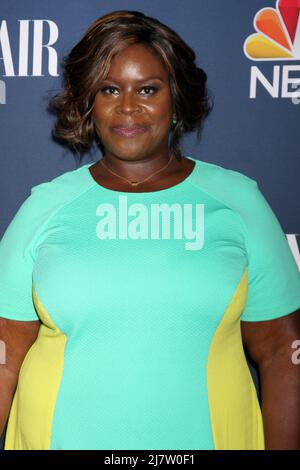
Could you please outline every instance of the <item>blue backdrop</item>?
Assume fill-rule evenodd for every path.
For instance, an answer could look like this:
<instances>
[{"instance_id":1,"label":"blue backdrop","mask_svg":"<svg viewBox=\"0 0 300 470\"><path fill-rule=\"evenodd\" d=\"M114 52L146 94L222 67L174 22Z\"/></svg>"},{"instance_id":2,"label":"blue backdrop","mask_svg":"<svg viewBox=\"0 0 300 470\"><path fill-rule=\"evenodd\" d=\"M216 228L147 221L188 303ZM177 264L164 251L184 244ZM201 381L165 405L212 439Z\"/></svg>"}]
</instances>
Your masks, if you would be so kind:
<instances>
[{"instance_id":1,"label":"blue backdrop","mask_svg":"<svg viewBox=\"0 0 300 470\"><path fill-rule=\"evenodd\" d=\"M198 65L204 68L208 75L208 84L215 101L214 111L206 121L201 141L197 142L195 134L186 135L182 143L182 153L241 172L255 179L276 214L287 237L293 254L300 269L299 242L300 225L299 200L300 134L299 130L300 102L300 37L299 2L295 0L289 19L284 13L287 1L281 0L213 0L146 0L140 1L54 0L50 2L1 0L0 23L0 118L1 122L0 195L0 238L21 204L30 193L31 187L79 166L79 160L51 139L52 117L46 112L47 100L61 88L61 61L95 19L111 11L122 9L138 10L155 17L177 31L196 52ZM95 146L89 153L85 154L82 163L97 160L102 156ZM281 21L281 28L270 28L267 15L272 15ZM248 363L259 393L258 373L252 363Z\"/></svg>"}]
</instances>

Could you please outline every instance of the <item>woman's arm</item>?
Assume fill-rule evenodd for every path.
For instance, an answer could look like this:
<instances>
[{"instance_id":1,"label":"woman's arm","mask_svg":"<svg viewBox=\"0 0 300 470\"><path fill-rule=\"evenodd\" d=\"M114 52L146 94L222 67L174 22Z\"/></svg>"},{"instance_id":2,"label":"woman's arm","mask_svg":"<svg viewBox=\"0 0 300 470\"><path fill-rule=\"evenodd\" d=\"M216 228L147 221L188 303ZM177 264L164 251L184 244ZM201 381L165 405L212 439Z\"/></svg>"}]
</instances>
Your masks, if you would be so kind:
<instances>
[{"instance_id":1,"label":"woman's arm","mask_svg":"<svg viewBox=\"0 0 300 470\"><path fill-rule=\"evenodd\" d=\"M266 450L300 450L300 365L291 359L296 350L292 348L292 343L296 340L300 340L300 309L288 315L268 321L250 322L241 321L241 329L244 346L250 356L258 366L261 384L261 406L263 418Z\"/></svg>"},{"instance_id":2,"label":"woman's arm","mask_svg":"<svg viewBox=\"0 0 300 470\"><path fill-rule=\"evenodd\" d=\"M10 410L13 398L18 381L19 371L23 361L29 349L36 339L41 323L39 320L35 321L22 321L8 320L0 317L0 339L5 346L5 358L1 357L0 370L0 388L1 392L0 397L0 436L2 435ZM2 347L0 351L4 350Z\"/></svg>"}]
</instances>

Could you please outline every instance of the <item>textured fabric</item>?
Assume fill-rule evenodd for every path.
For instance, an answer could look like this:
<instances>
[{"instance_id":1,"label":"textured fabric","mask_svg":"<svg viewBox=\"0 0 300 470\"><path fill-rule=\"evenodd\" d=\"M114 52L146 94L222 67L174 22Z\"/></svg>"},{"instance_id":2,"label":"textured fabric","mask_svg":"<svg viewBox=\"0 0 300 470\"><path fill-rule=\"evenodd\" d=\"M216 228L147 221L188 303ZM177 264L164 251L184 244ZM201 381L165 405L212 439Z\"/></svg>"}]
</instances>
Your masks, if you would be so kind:
<instances>
[{"instance_id":1,"label":"textured fabric","mask_svg":"<svg viewBox=\"0 0 300 470\"><path fill-rule=\"evenodd\" d=\"M8 422L4 449L264 449L262 417L254 385L243 350L240 321L258 321L274 319L291 313L300 307L300 278L298 269L281 226L255 181L241 173L189 157L196 162L194 169L182 182L165 190L137 193L114 191L99 185L89 172L90 163L32 188L30 196L22 204L0 242L0 317L23 321L42 320L39 336L24 358Z\"/></svg>"}]
</instances>

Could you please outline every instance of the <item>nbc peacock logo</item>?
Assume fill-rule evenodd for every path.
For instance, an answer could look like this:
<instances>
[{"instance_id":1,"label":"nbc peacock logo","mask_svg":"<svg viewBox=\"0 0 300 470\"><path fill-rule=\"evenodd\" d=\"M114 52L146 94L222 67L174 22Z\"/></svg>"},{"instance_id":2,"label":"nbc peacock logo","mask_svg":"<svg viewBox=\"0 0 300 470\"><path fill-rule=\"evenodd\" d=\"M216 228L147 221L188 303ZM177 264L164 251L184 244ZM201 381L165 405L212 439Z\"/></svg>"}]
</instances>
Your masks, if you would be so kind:
<instances>
[{"instance_id":1,"label":"nbc peacock logo","mask_svg":"<svg viewBox=\"0 0 300 470\"><path fill-rule=\"evenodd\" d=\"M254 18L253 25L257 32L248 36L244 43L244 53L250 60L259 61L283 61L300 60L300 0L277 0L276 8L267 7L258 11Z\"/></svg>"}]
</instances>

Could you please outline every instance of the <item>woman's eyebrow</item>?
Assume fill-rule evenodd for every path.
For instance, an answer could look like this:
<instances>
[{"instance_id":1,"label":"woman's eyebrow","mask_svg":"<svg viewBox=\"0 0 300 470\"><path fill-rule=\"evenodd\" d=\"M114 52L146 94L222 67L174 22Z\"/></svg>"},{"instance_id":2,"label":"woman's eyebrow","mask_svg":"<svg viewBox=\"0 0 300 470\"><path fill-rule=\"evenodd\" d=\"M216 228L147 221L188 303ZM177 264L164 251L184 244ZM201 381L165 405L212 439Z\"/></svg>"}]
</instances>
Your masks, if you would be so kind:
<instances>
[{"instance_id":1,"label":"woman's eyebrow","mask_svg":"<svg viewBox=\"0 0 300 470\"><path fill-rule=\"evenodd\" d=\"M162 82L164 82L164 80L163 80L159 77L146 77L148 78L139 79L141 80L136 80L136 83L141 83L147 81L154 80L158 80ZM117 83L118 83L118 80L117 80L112 77L108 77L102 81L111 81Z\"/></svg>"}]
</instances>

